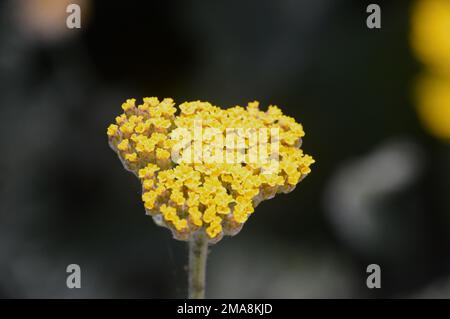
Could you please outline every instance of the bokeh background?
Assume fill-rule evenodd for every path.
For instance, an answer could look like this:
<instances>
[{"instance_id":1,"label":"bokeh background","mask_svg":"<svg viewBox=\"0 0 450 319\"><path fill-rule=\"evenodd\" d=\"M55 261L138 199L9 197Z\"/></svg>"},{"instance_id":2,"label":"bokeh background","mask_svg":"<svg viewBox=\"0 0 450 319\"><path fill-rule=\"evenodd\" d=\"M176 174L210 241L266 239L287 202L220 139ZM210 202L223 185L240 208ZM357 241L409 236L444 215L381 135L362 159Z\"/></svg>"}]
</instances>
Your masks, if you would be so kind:
<instances>
[{"instance_id":1,"label":"bokeh background","mask_svg":"<svg viewBox=\"0 0 450 319\"><path fill-rule=\"evenodd\" d=\"M3 0L0 7L0 298L184 298L186 294L187 244L172 239L168 230L157 226L144 214L138 180L125 170L107 143L106 128L120 111L120 105L126 98L151 96L172 97L177 102L201 99L223 106L243 105L257 99L263 105L276 104L304 125L306 136L302 148L317 159L312 172L292 193L261 203L240 234L210 248L207 279L207 296L213 298L447 298L450 294L450 0L381 1L382 29L368 29L366 7L371 2L318 0L248 1L129 1ZM67 4L80 3L82 10L82 28L70 30L65 26ZM82 289L66 288L66 265L74 263L81 265ZM373 263L381 265L381 289L366 288L366 266Z\"/></svg>"}]
</instances>

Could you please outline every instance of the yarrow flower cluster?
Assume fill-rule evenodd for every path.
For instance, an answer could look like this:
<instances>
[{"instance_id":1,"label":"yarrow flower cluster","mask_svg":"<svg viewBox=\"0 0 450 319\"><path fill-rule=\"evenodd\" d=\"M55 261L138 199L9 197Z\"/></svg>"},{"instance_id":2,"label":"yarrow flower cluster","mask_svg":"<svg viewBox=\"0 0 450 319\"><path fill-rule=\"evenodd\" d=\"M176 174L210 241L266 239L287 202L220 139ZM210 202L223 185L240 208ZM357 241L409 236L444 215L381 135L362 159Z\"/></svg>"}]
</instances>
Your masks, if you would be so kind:
<instances>
[{"instance_id":1,"label":"yarrow flower cluster","mask_svg":"<svg viewBox=\"0 0 450 319\"><path fill-rule=\"evenodd\" d=\"M182 103L177 109L172 99L166 98L161 101L157 97L144 98L138 106L135 99L130 99L121 105L124 112L106 129L110 146L118 155L126 169L134 173L141 181L143 190L142 197L147 214L151 215L157 224L169 228L177 240L188 240L196 231L205 231L211 244L217 242L225 235L236 235L260 202L273 197L278 193L289 193L310 171L310 165L315 162L312 157L304 154L300 147L304 132L302 126L275 106L269 106L267 111L260 111L258 102L249 102L246 108L239 106L223 109L206 102L196 101Z\"/></svg>"},{"instance_id":2,"label":"yarrow flower cluster","mask_svg":"<svg viewBox=\"0 0 450 319\"><path fill-rule=\"evenodd\" d=\"M416 94L418 115L424 126L431 134L446 141L450 141L450 0L417 0L413 7L411 21L411 44L415 54L423 64L424 68L416 83Z\"/></svg>"}]
</instances>

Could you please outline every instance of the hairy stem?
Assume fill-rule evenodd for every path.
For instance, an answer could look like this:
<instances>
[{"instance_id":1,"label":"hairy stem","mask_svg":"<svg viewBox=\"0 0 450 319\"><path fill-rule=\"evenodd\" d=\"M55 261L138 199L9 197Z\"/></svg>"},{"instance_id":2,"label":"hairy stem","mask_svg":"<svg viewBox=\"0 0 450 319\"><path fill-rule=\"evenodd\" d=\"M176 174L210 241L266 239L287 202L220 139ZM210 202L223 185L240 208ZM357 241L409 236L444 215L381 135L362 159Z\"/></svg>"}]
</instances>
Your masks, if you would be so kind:
<instances>
[{"instance_id":1,"label":"hairy stem","mask_svg":"<svg viewBox=\"0 0 450 319\"><path fill-rule=\"evenodd\" d=\"M205 295L205 288L206 266L208 247L208 241L205 234L202 232L198 232L194 234L189 242L189 266L188 271L189 283L189 287L188 291L189 295L189 299L204 299Z\"/></svg>"}]
</instances>

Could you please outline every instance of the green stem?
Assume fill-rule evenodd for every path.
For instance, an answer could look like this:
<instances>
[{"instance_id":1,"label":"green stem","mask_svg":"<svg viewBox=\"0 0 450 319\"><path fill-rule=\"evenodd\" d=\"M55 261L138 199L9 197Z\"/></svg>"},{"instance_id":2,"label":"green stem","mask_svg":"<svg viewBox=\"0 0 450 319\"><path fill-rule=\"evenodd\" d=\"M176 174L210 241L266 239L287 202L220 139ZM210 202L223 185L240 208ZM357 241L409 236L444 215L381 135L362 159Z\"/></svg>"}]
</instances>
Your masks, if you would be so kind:
<instances>
[{"instance_id":1,"label":"green stem","mask_svg":"<svg viewBox=\"0 0 450 319\"><path fill-rule=\"evenodd\" d=\"M208 241L204 232L196 232L192 237L189 242L189 267L188 271L189 283L189 287L188 291L189 295L189 299L204 299L205 295L205 288L206 266L207 257L208 249Z\"/></svg>"}]
</instances>

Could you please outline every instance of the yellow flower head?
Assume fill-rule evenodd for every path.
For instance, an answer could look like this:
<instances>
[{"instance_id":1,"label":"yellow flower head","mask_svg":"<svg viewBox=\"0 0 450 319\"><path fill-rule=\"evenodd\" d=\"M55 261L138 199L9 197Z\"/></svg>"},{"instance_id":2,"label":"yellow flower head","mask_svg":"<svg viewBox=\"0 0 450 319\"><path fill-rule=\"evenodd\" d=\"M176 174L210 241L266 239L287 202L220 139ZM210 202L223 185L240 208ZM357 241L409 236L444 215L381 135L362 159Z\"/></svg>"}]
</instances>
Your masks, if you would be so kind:
<instances>
[{"instance_id":1,"label":"yellow flower head","mask_svg":"<svg viewBox=\"0 0 450 319\"><path fill-rule=\"evenodd\" d=\"M422 62L433 69L433 72L445 73L450 77L450 1L446 0L420 0L414 3L411 20L412 24L411 41L413 49Z\"/></svg>"},{"instance_id":2,"label":"yellow flower head","mask_svg":"<svg viewBox=\"0 0 450 319\"><path fill-rule=\"evenodd\" d=\"M223 235L236 235L261 201L272 198L275 194L290 192L300 180L310 173L310 165L314 163L313 157L303 154L300 146L304 134L303 127L291 117L284 115L279 107L270 105L267 111L259 110L259 102L251 102L246 107L238 106L222 109L207 102L197 101L183 103L177 109L172 99L143 98L143 103L138 106L133 98L122 104L124 113L116 118L116 123L109 126L107 130L110 145L119 156L125 168L135 174L141 180L143 192L142 198L147 214L153 216L157 224L169 228L176 239L189 240L194 232L204 232L212 243L219 241Z\"/></svg>"},{"instance_id":3,"label":"yellow flower head","mask_svg":"<svg viewBox=\"0 0 450 319\"><path fill-rule=\"evenodd\" d=\"M416 82L416 90L415 95L418 115L423 125L428 132L436 137L444 140L450 142L450 0L418 0L413 6L411 22L411 44L415 54L423 64L425 69Z\"/></svg>"},{"instance_id":4,"label":"yellow flower head","mask_svg":"<svg viewBox=\"0 0 450 319\"><path fill-rule=\"evenodd\" d=\"M448 78L441 76L426 74L428 75L422 75L417 82L416 98L417 104L417 110L421 120L428 132L437 137L450 142L450 75Z\"/></svg>"}]
</instances>

